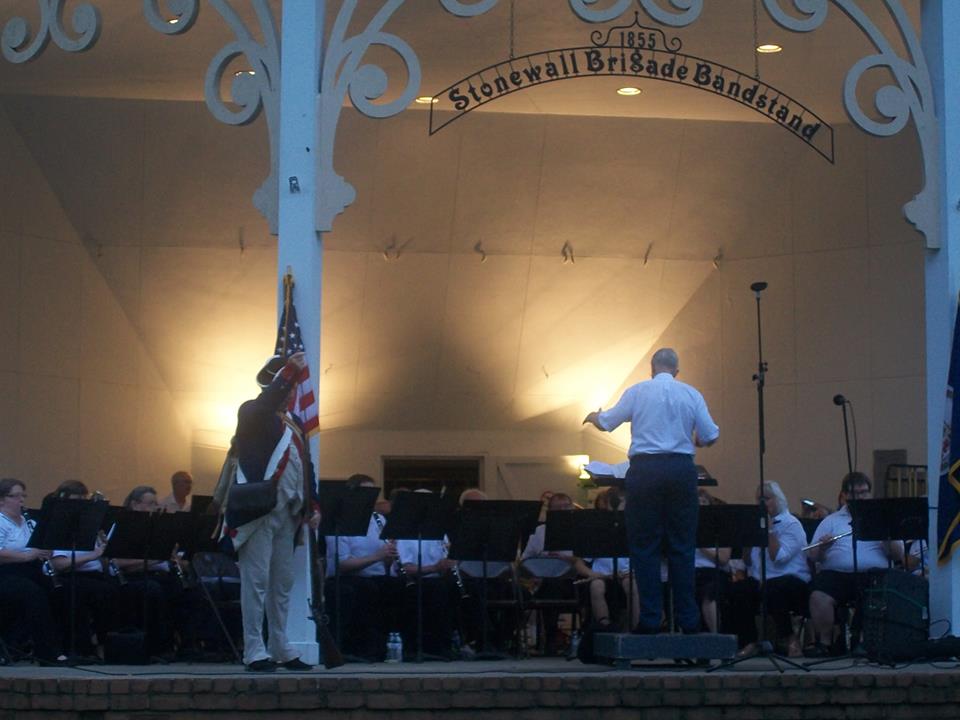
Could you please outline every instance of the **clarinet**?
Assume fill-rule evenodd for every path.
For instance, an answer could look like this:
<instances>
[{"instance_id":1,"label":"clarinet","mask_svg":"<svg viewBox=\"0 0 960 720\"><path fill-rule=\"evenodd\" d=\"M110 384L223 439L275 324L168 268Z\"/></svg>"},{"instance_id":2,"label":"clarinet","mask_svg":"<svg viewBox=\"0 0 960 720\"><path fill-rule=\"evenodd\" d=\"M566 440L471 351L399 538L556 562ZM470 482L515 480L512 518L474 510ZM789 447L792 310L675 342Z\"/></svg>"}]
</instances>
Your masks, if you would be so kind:
<instances>
[{"instance_id":1,"label":"clarinet","mask_svg":"<svg viewBox=\"0 0 960 720\"><path fill-rule=\"evenodd\" d=\"M451 571L454 581L459 593L461 600L465 600L470 597L460 572L459 565L458 563L452 566ZM445 546L449 552L449 548L445 543Z\"/></svg>"},{"instance_id":2,"label":"clarinet","mask_svg":"<svg viewBox=\"0 0 960 720\"><path fill-rule=\"evenodd\" d=\"M50 559L45 559L40 562L41 572L49 581L53 589L58 589L62 587L62 583ZM29 527L32 532L37 523L24 512L23 516Z\"/></svg>"},{"instance_id":3,"label":"clarinet","mask_svg":"<svg viewBox=\"0 0 960 720\"><path fill-rule=\"evenodd\" d=\"M398 577L401 579L405 587L411 587L415 584L415 580L411 578L403 567L402 563L399 558L394 563ZM375 512L373 514L374 520L381 534L384 528L384 523L379 513ZM384 542L389 542L389 540L385 540Z\"/></svg>"}]
</instances>

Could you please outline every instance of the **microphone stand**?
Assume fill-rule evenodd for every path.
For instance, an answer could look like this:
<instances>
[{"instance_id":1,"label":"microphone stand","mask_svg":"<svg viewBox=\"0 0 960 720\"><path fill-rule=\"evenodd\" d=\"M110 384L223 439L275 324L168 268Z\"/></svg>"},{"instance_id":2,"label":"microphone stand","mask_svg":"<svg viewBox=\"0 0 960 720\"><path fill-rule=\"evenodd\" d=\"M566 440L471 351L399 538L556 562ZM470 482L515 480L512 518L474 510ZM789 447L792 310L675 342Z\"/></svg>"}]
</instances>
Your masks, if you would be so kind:
<instances>
[{"instance_id":1,"label":"microphone stand","mask_svg":"<svg viewBox=\"0 0 960 720\"><path fill-rule=\"evenodd\" d=\"M842 410L843 421L845 441L845 445L848 467L848 473L853 473L854 469L852 459L848 424L847 413L847 406L849 403L844 396L839 394L834 396L833 401L835 405L841 406Z\"/></svg>"},{"instance_id":2,"label":"microphone stand","mask_svg":"<svg viewBox=\"0 0 960 720\"><path fill-rule=\"evenodd\" d=\"M758 402L758 441L759 469L758 501L762 528L766 528L768 535L766 505L764 501L765 491L764 465L765 445L765 430L764 397L765 375L769 367L763 357L761 314L761 293L769 284L761 281L751 284L750 289L755 293L756 303L758 350L758 369L752 379L756 383ZM778 663L782 662L795 668L810 672L808 668L782 655L775 653L772 645L766 637L767 605L767 565L768 543L765 542L760 549L760 576L761 620L759 630L756 654L734 659L726 662L717 667L731 667L748 658L759 657L766 658L781 674L786 670Z\"/></svg>"}]
</instances>

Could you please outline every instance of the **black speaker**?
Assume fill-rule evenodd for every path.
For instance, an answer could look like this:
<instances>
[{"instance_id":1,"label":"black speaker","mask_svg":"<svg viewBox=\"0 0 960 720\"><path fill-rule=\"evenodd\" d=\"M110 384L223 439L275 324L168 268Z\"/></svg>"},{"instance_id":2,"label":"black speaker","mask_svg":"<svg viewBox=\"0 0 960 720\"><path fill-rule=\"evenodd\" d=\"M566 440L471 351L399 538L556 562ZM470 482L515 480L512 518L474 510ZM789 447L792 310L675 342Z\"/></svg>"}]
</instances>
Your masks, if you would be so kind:
<instances>
[{"instance_id":1,"label":"black speaker","mask_svg":"<svg viewBox=\"0 0 960 720\"><path fill-rule=\"evenodd\" d=\"M876 662L889 664L918 657L919 648L926 642L929 636L928 587L926 579L896 569L868 574L863 603L863 642L868 658Z\"/></svg>"},{"instance_id":2,"label":"black speaker","mask_svg":"<svg viewBox=\"0 0 960 720\"><path fill-rule=\"evenodd\" d=\"M104 644L104 663L112 665L144 665L149 664L149 658L145 646L145 634L137 629L117 632L108 632Z\"/></svg>"}]
</instances>

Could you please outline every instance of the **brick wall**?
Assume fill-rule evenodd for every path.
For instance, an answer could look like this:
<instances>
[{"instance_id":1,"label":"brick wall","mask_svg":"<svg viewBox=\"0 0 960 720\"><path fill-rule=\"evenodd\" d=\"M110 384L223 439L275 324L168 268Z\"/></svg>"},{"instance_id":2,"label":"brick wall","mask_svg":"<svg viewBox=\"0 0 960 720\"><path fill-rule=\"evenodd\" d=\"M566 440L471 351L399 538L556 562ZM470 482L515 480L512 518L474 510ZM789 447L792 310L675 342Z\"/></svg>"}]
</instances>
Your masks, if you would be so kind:
<instances>
[{"instance_id":1,"label":"brick wall","mask_svg":"<svg viewBox=\"0 0 960 720\"><path fill-rule=\"evenodd\" d=\"M765 674L682 674L608 673L590 675L393 677L293 676L157 679L0 679L0 720L30 720L51 715L68 720L119 720L124 718L196 720L203 718L300 718L306 714L348 720L477 720L477 716L515 720L580 720L602 711L603 720L703 720L728 717L736 720L810 718L957 718L960 699L960 673L943 671L881 671L870 673L859 670L855 673Z\"/></svg>"}]
</instances>

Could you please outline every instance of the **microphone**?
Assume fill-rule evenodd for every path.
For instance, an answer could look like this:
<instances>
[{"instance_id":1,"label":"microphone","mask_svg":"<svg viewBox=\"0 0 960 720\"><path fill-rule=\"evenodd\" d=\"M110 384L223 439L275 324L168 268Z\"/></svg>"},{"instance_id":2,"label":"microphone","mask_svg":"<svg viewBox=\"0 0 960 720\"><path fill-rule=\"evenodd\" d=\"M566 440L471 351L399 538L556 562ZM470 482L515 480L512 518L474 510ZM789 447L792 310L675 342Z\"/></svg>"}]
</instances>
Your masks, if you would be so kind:
<instances>
[{"instance_id":1,"label":"microphone","mask_svg":"<svg viewBox=\"0 0 960 720\"><path fill-rule=\"evenodd\" d=\"M833 397L833 403L837 406L841 406L848 402L842 394L838 394Z\"/></svg>"},{"instance_id":2,"label":"microphone","mask_svg":"<svg viewBox=\"0 0 960 720\"><path fill-rule=\"evenodd\" d=\"M759 293L764 290L768 287L768 283L763 281L759 281L751 284L750 289L756 293L760 294Z\"/></svg>"}]
</instances>

